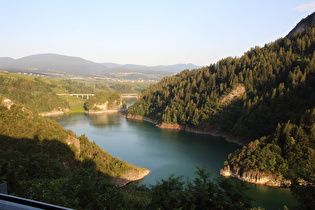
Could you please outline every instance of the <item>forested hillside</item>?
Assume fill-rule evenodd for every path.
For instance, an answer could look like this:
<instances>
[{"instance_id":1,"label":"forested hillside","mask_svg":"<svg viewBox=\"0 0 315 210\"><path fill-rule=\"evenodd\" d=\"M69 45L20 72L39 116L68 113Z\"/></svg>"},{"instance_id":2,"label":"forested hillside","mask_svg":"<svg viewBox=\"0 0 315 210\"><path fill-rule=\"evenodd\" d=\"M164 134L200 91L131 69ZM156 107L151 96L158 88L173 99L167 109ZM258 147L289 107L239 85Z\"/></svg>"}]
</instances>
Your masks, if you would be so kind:
<instances>
[{"instance_id":1,"label":"forested hillside","mask_svg":"<svg viewBox=\"0 0 315 210\"><path fill-rule=\"evenodd\" d=\"M58 123L33 113L23 106L16 104L3 104L5 98L0 94L0 149L0 183L7 182L9 194L76 209L167 209L171 208L192 209L206 208L217 209L248 209L252 208L251 199L243 192L247 189L244 184L220 177L215 181L205 169L201 168L197 170L197 176L192 182L182 181L182 177L171 176L151 187L130 185L122 188L112 183L125 182L124 178L119 178L129 173L134 174L146 174L149 170L133 166L117 158L113 157L83 136L78 137L71 131L64 130ZM235 198L239 202L232 202Z\"/></svg>"},{"instance_id":2,"label":"forested hillside","mask_svg":"<svg viewBox=\"0 0 315 210\"><path fill-rule=\"evenodd\" d=\"M315 97L314 93L315 81L314 71L315 67L315 29L312 28L290 39L283 38L262 47L256 47L251 49L238 59L229 57L207 67L190 71L186 70L174 76L165 78L158 83L152 85L142 93L141 99L127 110L129 114L145 116L166 123L177 123L184 126L207 130L215 129L230 134L244 142L250 141L273 132L278 123L290 121L294 123L298 122L306 110L315 107ZM230 92L239 87L245 87L245 92L237 96L232 100L223 100Z\"/></svg>"},{"instance_id":3,"label":"forested hillside","mask_svg":"<svg viewBox=\"0 0 315 210\"><path fill-rule=\"evenodd\" d=\"M127 110L127 114L144 116L156 120L160 123L179 124L184 130L193 128L198 131L216 131L229 136L241 143L245 144L256 139L260 139L242 150L231 156L229 164L233 164L243 169L264 171L280 173L284 176L297 176L301 172L314 176L315 172L314 151L315 147L313 111L315 104L315 28L310 28L295 35L291 39L285 38L280 39L261 47L252 48L242 56L238 58L229 57L207 67L190 71L184 71L174 76L164 78L158 83L150 86L146 91L142 92L141 99ZM264 162L260 158L267 159Z\"/></svg>"},{"instance_id":4,"label":"forested hillside","mask_svg":"<svg viewBox=\"0 0 315 210\"><path fill-rule=\"evenodd\" d=\"M121 200L123 196L118 187L112 184L112 179L117 180L130 173L135 174L147 174L149 170L133 166L117 158L114 158L94 143L90 142L86 136L77 137L72 131L63 129L58 123L49 119L39 116L21 105L15 103L8 106L4 104L4 97L0 94L0 184L5 180L8 184L8 190L10 194L78 209L98 209L113 206L125 205ZM139 175L138 179L144 177ZM111 203L106 201L111 199ZM136 178L132 176L131 180Z\"/></svg>"},{"instance_id":5,"label":"forested hillside","mask_svg":"<svg viewBox=\"0 0 315 210\"><path fill-rule=\"evenodd\" d=\"M112 92L107 97L111 102L111 98L115 98L114 100L120 101L120 96L117 96L116 92L123 93L137 93L144 89L149 85L145 84L119 83L97 81L93 82L89 81L81 81L64 79L45 77L41 76L10 73L4 71L0 71L0 93L9 98L27 107L33 111L40 113L55 112L68 112L70 108L70 112L83 111L84 101L79 101L72 97L62 96L55 95L58 94L92 94L100 92ZM86 108L90 109L89 105L88 101ZM97 99L95 97L92 101Z\"/></svg>"},{"instance_id":6,"label":"forested hillside","mask_svg":"<svg viewBox=\"0 0 315 210\"><path fill-rule=\"evenodd\" d=\"M0 73L0 94L4 95L11 99L20 103L30 108L31 110L39 112L47 112L55 110L60 110L60 111L68 109L69 107L68 103L63 99L55 94L49 86L44 83L39 79L35 77L29 77L22 75L13 74L7 73Z\"/></svg>"},{"instance_id":7,"label":"forested hillside","mask_svg":"<svg viewBox=\"0 0 315 210\"><path fill-rule=\"evenodd\" d=\"M95 96L87 100L84 104L85 109L89 111L102 111L115 110L120 110L118 109L122 108L122 103L121 94L120 94L117 92L106 92L102 91L95 94Z\"/></svg>"}]
</instances>

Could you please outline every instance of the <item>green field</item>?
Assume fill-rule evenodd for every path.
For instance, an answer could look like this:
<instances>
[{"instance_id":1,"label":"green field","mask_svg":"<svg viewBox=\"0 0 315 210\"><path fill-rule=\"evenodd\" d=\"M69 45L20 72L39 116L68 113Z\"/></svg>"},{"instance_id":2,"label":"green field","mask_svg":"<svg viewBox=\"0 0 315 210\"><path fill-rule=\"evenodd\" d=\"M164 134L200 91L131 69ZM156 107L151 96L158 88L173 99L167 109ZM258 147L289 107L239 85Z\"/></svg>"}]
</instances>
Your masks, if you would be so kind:
<instances>
[{"instance_id":1,"label":"green field","mask_svg":"<svg viewBox=\"0 0 315 210\"><path fill-rule=\"evenodd\" d=\"M78 98L74 96L62 96L67 102L68 100L69 106L70 104L70 108L69 112L72 113L84 112L85 111L84 106L84 104L86 100L82 99L79 96Z\"/></svg>"}]
</instances>

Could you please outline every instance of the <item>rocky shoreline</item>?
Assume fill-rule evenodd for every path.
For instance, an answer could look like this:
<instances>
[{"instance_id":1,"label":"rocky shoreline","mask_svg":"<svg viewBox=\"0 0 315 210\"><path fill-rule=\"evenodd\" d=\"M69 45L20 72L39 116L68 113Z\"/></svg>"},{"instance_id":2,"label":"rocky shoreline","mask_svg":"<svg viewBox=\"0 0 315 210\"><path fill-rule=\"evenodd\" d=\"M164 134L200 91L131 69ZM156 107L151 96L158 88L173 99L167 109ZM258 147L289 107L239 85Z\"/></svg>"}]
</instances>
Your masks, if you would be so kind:
<instances>
[{"instance_id":1,"label":"rocky shoreline","mask_svg":"<svg viewBox=\"0 0 315 210\"><path fill-rule=\"evenodd\" d=\"M112 182L117 185L121 187L125 186L126 185L131 182L140 180L147 176L150 172L150 170L146 169L144 169L140 171L134 170L128 171L128 172L118 177L112 178Z\"/></svg>"},{"instance_id":2,"label":"rocky shoreline","mask_svg":"<svg viewBox=\"0 0 315 210\"><path fill-rule=\"evenodd\" d=\"M220 175L227 177L233 177L246 182L274 187L287 187L291 185L291 181L283 178L281 175L274 175L258 171L245 171L238 169L234 169L229 165L224 167L224 168L220 170Z\"/></svg>"},{"instance_id":3,"label":"rocky shoreline","mask_svg":"<svg viewBox=\"0 0 315 210\"><path fill-rule=\"evenodd\" d=\"M67 109L63 110L55 110L48 112L39 113L40 116L48 117L51 116L55 116L62 115L70 111L68 110L70 109Z\"/></svg>"},{"instance_id":4,"label":"rocky shoreline","mask_svg":"<svg viewBox=\"0 0 315 210\"><path fill-rule=\"evenodd\" d=\"M269 174L257 171L248 171L236 170L228 165L220 170L220 175L228 177L233 177L243 181L249 182L249 183L265 185L275 187L291 186L291 181L283 178L281 175L277 175ZM142 116L136 115L126 114L125 117L129 119L141 120L149 122L154 124L158 127L164 129L168 129L181 130L194 133L207 135L218 136L224 137L226 141L235 143L241 145L245 145L240 140L233 137L214 130L210 131L210 130L190 128L186 126L181 126L178 124L174 124L160 123L151 119Z\"/></svg>"},{"instance_id":5,"label":"rocky shoreline","mask_svg":"<svg viewBox=\"0 0 315 210\"><path fill-rule=\"evenodd\" d=\"M153 124L162 129L182 130L187 132L199 134L215 136L219 136L225 138L226 141L238 144L244 146L242 145L246 145L238 139L229 135L223 133L218 131L206 129L201 129L191 128L187 126L182 126L178 124L160 123L156 120L153 120L149 118L137 115L127 114L124 116L128 119L142 120Z\"/></svg>"}]
</instances>

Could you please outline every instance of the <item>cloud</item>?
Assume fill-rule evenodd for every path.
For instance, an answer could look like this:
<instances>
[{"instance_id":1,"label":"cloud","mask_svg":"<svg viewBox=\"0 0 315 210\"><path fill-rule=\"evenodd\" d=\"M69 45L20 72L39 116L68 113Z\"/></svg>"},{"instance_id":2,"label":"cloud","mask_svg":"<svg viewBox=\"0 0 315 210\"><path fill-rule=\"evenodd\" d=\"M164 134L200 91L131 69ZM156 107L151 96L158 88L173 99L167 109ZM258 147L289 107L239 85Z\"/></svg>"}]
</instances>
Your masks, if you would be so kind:
<instances>
[{"instance_id":1,"label":"cloud","mask_svg":"<svg viewBox=\"0 0 315 210\"><path fill-rule=\"evenodd\" d=\"M295 10L302 11L306 11L315 10L315 1L312 2L300 5L299 6L295 8Z\"/></svg>"}]
</instances>

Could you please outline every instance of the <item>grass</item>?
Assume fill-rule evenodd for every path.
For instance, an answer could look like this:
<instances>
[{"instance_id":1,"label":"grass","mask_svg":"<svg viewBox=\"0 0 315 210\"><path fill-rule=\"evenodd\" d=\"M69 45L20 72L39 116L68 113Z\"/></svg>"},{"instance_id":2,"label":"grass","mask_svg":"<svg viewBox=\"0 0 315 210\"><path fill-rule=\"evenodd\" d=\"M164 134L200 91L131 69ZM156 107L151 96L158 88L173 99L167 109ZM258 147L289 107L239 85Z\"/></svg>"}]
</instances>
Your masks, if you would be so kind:
<instances>
[{"instance_id":1,"label":"grass","mask_svg":"<svg viewBox=\"0 0 315 210\"><path fill-rule=\"evenodd\" d=\"M84 106L84 104L86 100L84 100L79 97L78 98L75 96L61 96L63 97L67 100L70 106L70 111L68 112L73 113L78 113L83 112L85 111Z\"/></svg>"}]
</instances>

